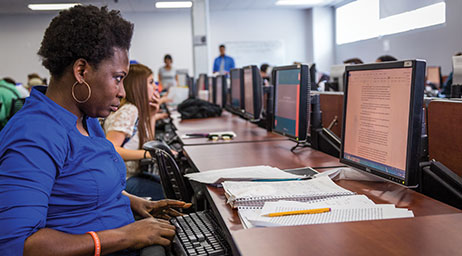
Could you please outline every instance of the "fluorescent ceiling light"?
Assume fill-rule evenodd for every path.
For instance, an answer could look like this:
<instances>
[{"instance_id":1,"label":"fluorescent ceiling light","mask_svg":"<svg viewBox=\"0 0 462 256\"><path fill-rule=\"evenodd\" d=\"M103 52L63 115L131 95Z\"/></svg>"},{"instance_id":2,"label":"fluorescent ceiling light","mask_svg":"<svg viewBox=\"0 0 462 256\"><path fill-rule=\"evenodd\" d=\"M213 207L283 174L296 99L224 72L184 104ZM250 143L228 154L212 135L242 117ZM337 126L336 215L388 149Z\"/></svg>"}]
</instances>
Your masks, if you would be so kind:
<instances>
[{"instance_id":1,"label":"fluorescent ceiling light","mask_svg":"<svg viewBox=\"0 0 462 256\"><path fill-rule=\"evenodd\" d=\"M59 10L68 9L77 5L80 5L80 3L65 3L61 4L29 4L28 7L29 9L34 10Z\"/></svg>"},{"instance_id":2,"label":"fluorescent ceiling light","mask_svg":"<svg viewBox=\"0 0 462 256\"><path fill-rule=\"evenodd\" d=\"M177 1L173 2L156 2L155 5L156 8L191 8L192 6L192 2L190 1Z\"/></svg>"},{"instance_id":3,"label":"fluorescent ceiling light","mask_svg":"<svg viewBox=\"0 0 462 256\"><path fill-rule=\"evenodd\" d=\"M291 6L298 5L317 5L322 3L326 1L322 0L279 0L274 4L279 5L293 5Z\"/></svg>"}]
</instances>

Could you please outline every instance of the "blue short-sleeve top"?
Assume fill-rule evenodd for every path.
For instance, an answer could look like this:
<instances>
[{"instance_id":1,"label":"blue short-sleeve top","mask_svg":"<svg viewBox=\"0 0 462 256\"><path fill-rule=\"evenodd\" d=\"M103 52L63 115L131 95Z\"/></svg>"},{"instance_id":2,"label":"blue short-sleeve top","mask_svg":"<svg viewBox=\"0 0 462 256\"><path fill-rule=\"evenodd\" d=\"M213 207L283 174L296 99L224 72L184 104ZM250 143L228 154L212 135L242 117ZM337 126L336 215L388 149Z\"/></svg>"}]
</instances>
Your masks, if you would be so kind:
<instances>
[{"instance_id":1,"label":"blue short-sleeve top","mask_svg":"<svg viewBox=\"0 0 462 256\"><path fill-rule=\"evenodd\" d=\"M120 194L125 187L126 170L123 160L115 150L111 142L105 139L104 133L97 119L93 118L86 118L88 137L81 134L76 127L77 117L51 100L44 94L45 88L35 87L24 106L8 123L0 134L0 255L22 255L25 238L42 228L50 228L72 234L80 234L90 231L98 231L117 228L134 222L128 197Z\"/></svg>"}]
</instances>

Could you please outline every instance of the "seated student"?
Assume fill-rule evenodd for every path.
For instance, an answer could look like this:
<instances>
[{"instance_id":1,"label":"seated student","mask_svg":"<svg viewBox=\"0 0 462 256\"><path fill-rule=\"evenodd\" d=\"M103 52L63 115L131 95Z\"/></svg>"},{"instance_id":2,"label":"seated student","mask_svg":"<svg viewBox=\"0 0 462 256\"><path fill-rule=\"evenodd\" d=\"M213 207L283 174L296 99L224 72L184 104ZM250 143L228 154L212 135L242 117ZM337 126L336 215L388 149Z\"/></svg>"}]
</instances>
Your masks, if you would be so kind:
<instances>
[{"instance_id":1,"label":"seated student","mask_svg":"<svg viewBox=\"0 0 462 256\"><path fill-rule=\"evenodd\" d=\"M151 158L149 152L142 150L142 145L148 141L154 140L156 116L159 108L160 97L153 76L153 72L147 67L141 64L131 64L128 74L124 81L124 85L126 96L118 110L110 114L104 122L104 129L106 133L106 138L113 143L115 148L125 162L127 169L127 186L126 191L132 194L143 197L150 197L156 200L163 198L163 191L158 179L156 181L138 176L139 172L139 160L146 158Z\"/></svg>"},{"instance_id":2,"label":"seated student","mask_svg":"<svg viewBox=\"0 0 462 256\"><path fill-rule=\"evenodd\" d=\"M0 109L0 131L6 124L10 116L12 105L12 101L21 98L19 93L15 85L16 84L11 83L11 80L5 79L1 80L0 81L0 102L2 103Z\"/></svg>"},{"instance_id":3,"label":"seated student","mask_svg":"<svg viewBox=\"0 0 462 256\"><path fill-rule=\"evenodd\" d=\"M51 72L49 87L34 87L25 105L8 123L0 134L0 255L99 255L117 252L121 255L138 255L140 248L156 244L168 246L175 233L174 227L166 221L152 217L180 214L169 207L189 208L189 204L173 200L149 201L124 192L126 169L122 159L111 143L104 137L104 133L96 117L105 117L118 108L121 100L125 95L123 81L129 70L128 52L133 31L133 25L122 18L118 11L108 11L106 7L84 6L79 5L63 11L52 20L44 35L39 52L44 66ZM132 211L142 216L143 220L135 221Z\"/></svg>"},{"instance_id":4,"label":"seated student","mask_svg":"<svg viewBox=\"0 0 462 256\"><path fill-rule=\"evenodd\" d=\"M260 73L263 83L264 86L266 86L270 85L270 75L268 73L269 65L265 63L260 66Z\"/></svg>"},{"instance_id":5,"label":"seated student","mask_svg":"<svg viewBox=\"0 0 462 256\"><path fill-rule=\"evenodd\" d=\"M441 89L440 94L439 96L442 97L450 98L451 96L451 89L453 81L453 72L452 70L444 82ZM462 56L462 52L459 52L454 55L455 56Z\"/></svg>"},{"instance_id":6,"label":"seated student","mask_svg":"<svg viewBox=\"0 0 462 256\"><path fill-rule=\"evenodd\" d=\"M361 59L357 58L351 58L346 60L342 63L347 64L363 64L363 61Z\"/></svg>"},{"instance_id":7,"label":"seated student","mask_svg":"<svg viewBox=\"0 0 462 256\"><path fill-rule=\"evenodd\" d=\"M383 62L396 61L398 60L394 57L390 55L383 55L379 57L378 57L375 62Z\"/></svg>"}]
</instances>

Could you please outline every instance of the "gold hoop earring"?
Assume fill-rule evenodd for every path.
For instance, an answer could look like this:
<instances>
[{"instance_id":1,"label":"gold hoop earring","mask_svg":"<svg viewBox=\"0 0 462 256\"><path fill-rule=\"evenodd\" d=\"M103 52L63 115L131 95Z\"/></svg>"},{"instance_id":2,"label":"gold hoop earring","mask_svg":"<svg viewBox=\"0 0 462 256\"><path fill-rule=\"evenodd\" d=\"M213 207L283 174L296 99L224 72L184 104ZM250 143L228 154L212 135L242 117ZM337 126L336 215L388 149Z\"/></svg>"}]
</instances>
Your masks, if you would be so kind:
<instances>
[{"instance_id":1,"label":"gold hoop earring","mask_svg":"<svg viewBox=\"0 0 462 256\"><path fill-rule=\"evenodd\" d=\"M78 84L80 84L77 80L73 85L71 90L72 96L75 101L79 103L84 103L88 101L90 99L91 95L91 88L87 82L83 81L83 85L84 84L87 86L89 93L86 99L84 100L80 100L76 98L74 90L75 90L75 86Z\"/></svg>"}]
</instances>

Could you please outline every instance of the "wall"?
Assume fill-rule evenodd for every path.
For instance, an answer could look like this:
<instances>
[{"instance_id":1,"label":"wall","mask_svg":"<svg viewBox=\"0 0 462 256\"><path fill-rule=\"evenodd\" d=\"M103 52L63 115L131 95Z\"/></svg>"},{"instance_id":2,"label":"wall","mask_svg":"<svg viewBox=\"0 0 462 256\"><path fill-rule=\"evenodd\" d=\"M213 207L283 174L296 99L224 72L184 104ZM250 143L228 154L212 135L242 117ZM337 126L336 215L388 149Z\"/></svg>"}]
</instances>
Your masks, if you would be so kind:
<instances>
[{"instance_id":1,"label":"wall","mask_svg":"<svg viewBox=\"0 0 462 256\"><path fill-rule=\"evenodd\" d=\"M269 41L280 40L284 41L285 55L285 63L276 63L279 65L290 64L294 61L307 62L313 62L312 41L311 10L281 9L263 9L261 10L247 10L215 11L210 14L210 66L218 53L218 46L223 42L248 41ZM123 13L124 17L135 24L135 31L129 57L151 67L157 76L157 70L163 63L163 56L167 53L172 55L175 67L189 70L190 75L193 70L191 16L189 10L172 11L168 10L154 13ZM0 34L2 38L0 42L0 77L10 76L20 82L26 82L28 73L37 72L42 76L49 77L47 70L42 67L37 53L45 30L54 15L37 14L33 15L21 15L0 15Z\"/></svg>"},{"instance_id":2,"label":"wall","mask_svg":"<svg viewBox=\"0 0 462 256\"><path fill-rule=\"evenodd\" d=\"M135 27L130 54L130 58L138 61L152 68L157 77L158 67L163 66L163 57L167 52L173 56L174 64L177 68L185 68L192 71L192 47L190 17L190 11L168 11L160 13L128 13L122 15L128 20L134 23ZM45 77L49 77L48 71L41 66L40 60L37 54L44 32L54 15L4 15L0 16L0 34L2 38L0 41L0 77L9 76L20 82L27 82L27 73L36 72Z\"/></svg>"},{"instance_id":3,"label":"wall","mask_svg":"<svg viewBox=\"0 0 462 256\"><path fill-rule=\"evenodd\" d=\"M44 77L48 77L48 71L42 67L39 57L37 53L45 30L53 16L49 15L0 15L0 33L1 37L0 42L0 78L8 76L19 82L27 82L27 74L35 72Z\"/></svg>"},{"instance_id":4,"label":"wall","mask_svg":"<svg viewBox=\"0 0 462 256\"><path fill-rule=\"evenodd\" d=\"M313 58L312 51L312 43L311 18L311 11L304 10L274 9L261 9L263 10L216 11L211 13L210 17L211 53L211 58L210 63L213 63L213 59L218 55L218 49L219 45L225 42L250 41L272 41L279 40L283 41L285 53L285 58L284 63L268 63L272 65L284 65L291 64L295 61L304 62L312 62ZM266 61L262 58L260 63L254 63L259 65Z\"/></svg>"},{"instance_id":5,"label":"wall","mask_svg":"<svg viewBox=\"0 0 462 256\"><path fill-rule=\"evenodd\" d=\"M333 50L335 46L334 38L334 34L335 22L334 24L335 9L332 7L316 7L312 9L312 15L313 21L312 25L313 31L313 45L314 61L316 64L316 68L317 70L325 73L330 71L330 67L334 64L335 55L335 51Z\"/></svg>"},{"instance_id":6,"label":"wall","mask_svg":"<svg viewBox=\"0 0 462 256\"><path fill-rule=\"evenodd\" d=\"M387 36L336 46L336 62L341 63L342 61L352 57L358 57L367 62L373 62L379 56L385 54L389 54L401 59L410 59L417 58L427 60L427 65L431 65L442 66L442 71L443 75L447 75L452 69L451 55L462 50L462 32L460 27L462 24L462 16L459 14L462 9L462 1L458 0L446 0L446 24ZM388 40L389 46L389 51L384 51L384 42L386 45Z\"/></svg>"},{"instance_id":7,"label":"wall","mask_svg":"<svg viewBox=\"0 0 462 256\"><path fill-rule=\"evenodd\" d=\"M166 53L172 55L174 67L178 69L188 69L190 74L192 74L193 59L192 50L192 41L191 18L190 13L187 9L183 11L171 11L152 13L127 13L122 16L135 24L135 31L130 52L130 59L135 60L148 66L154 71L156 80L157 80L158 70L163 64L163 58Z\"/></svg>"}]
</instances>

